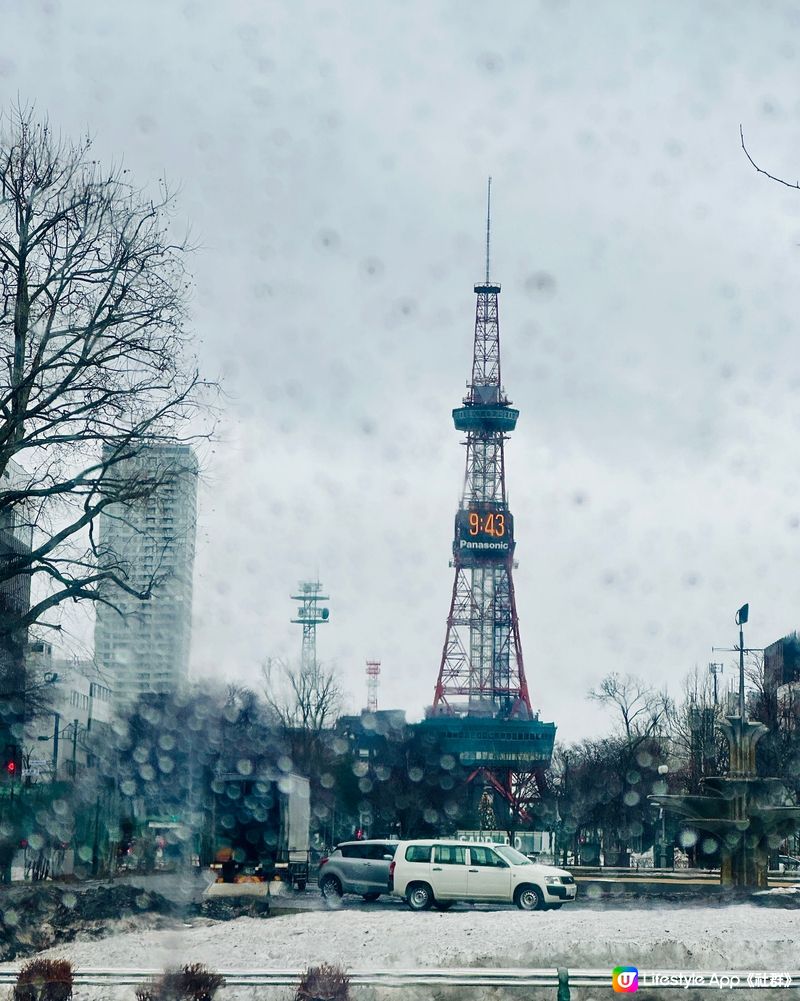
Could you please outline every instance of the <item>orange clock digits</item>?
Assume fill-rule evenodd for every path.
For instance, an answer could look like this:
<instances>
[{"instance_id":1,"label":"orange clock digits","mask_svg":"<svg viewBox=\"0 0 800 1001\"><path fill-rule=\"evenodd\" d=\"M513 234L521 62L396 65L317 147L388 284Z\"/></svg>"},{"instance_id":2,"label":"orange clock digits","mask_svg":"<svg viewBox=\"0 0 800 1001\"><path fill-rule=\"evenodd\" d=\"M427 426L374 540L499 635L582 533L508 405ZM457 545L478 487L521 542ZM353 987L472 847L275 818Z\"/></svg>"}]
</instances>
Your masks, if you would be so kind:
<instances>
[{"instance_id":1,"label":"orange clock digits","mask_svg":"<svg viewBox=\"0 0 800 1001\"><path fill-rule=\"evenodd\" d=\"M498 538L502 538L506 533L506 517L504 513L496 512L488 512L482 518L480 513L475 511L470 511L468 514L469 532L470 536L475 537L482 533Z\"/></svg>"}]
</instances>

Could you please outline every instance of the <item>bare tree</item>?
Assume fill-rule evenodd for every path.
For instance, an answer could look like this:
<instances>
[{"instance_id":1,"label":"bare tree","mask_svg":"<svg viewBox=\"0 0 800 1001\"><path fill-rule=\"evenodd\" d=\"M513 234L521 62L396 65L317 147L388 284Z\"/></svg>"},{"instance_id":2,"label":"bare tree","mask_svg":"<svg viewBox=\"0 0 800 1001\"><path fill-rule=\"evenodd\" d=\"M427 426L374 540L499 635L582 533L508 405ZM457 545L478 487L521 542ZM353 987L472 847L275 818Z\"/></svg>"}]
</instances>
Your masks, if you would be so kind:
<instances>
[{"instance_id":1,"label":"bare tree","mask_svg":"<svg viewBox=\"0 0 800 1001\"><path fill-rule=\"evenodd\" d=\"M335 739L333 727L340 714L343 696L337 672L317 663L301 665L293 668L281 660L267 658L262 666L262 689L272 724L279 733L294 770L309 778L312 810L320 809L319 817L331 816L329 812L342 795L342 763L347 745ZM352 785L355 776L349 767L343 783ZM337 775L335 793L324 777Z\"/></svg>"},{"instance_id":2,"label":"bare tree","mask_svg":"<svg viewBox=\"0 0 800 1001\"><path fill-rule=\"evenodd\" d=\"M703 720L709 712L714 723L721 715L722 706L714 703L713 682L710 674L696 667L684 677L682 685L682 696L679 703L669 717L669 727L672 755L682 764L689 764L696 745L696 725L697 713L701 713Z\"/></svg>"},{"instance_id":3,"label":"bare tree","mask_svg":"<svg viewBox=\"0 0 800 1001\"><path fill-rule=\"evenodd\" d=\"M770 686L770 681L765 671L765 659L763 651L747 651L745 666L745 679L754 691L755 698L759 700L767 698L770 693L774 694L775 689Z\"/></svg>"},{"instance_id":4,"label":"bare tree","mask_svg":"<svg viewBox=\"0 0 800 1001\"><path fill-rule=\"evenodd\" d=\"M672 701L666 693L656 690L640 679L630 674L622 676L613 671L603 679L598 687L589 691L588 698L617 710L626 742L632 745L660 734L664 729L673 708Z\"/></svg>"},{"instance_id":5,"label":"bare tree","mask_svg":"<svg viewBox=\"0 0 800 1001\"><path fill-rule=\"evenodd\" d=\"M779 679L769 674L766 669L764 651L750 651L747 656L745 675L751 689L748 693L748 715L767 726L768 731L760 741L757 750L757 761L764 774L781 777L789 782L790 786L797 788L798 764L800 760L800 741L798 737L795 694L793 684L789 683L784 687L779 685Z\"/></svg>"},{"instance_id":6,"label":"bare tree","mask_svg":"<svg viewBox=\"0 0 800 1001\"><path fill-rule=\"evenodd\" d=\"M0 362L7 376L0 386L0 533L9 544L0 546L0 594L26 583L32 598L22 603L0 602L0 644L34 623L60 628L49 614L67 601L92 601L114 606L115 595L127 594L147 600L162 573L157 561L147 579L133 578L125 558L104 548L95 528L101 511L123 519L131 505L156 493L184 472L175 460L148 461L148 448L207 438L198 421L207 410L209 384L202 381L187 355L186 304L190 281L184 267L187 239L172 239L168 225L175 198L163 182L155 199L134 187L121 165L105 170L92 158L91 139L74 144L58 137L27 108L17 107L0 120Z\"/></svg>"},{"instance_id":7,"label":"bare tree","mask_svg":"<svg viewBox=\"0 0 800 1001\"><path fill-rule=\"evenodd\" d=\"M302 666L294 669L282 661L268 658L262 666L263 689L267 705L279 723L286 729L317 735L333 724L341 711L343 695L337 672L318 664Z\"/></svg>"},{"instance_id":8,"label":"bare tree","mask_svg":"<svg viewBox=\"0 0 800 1001\"><path fill-rule=\"evenodd\" d=\"M671 776L685 790L696 793L701 787L702 781L708 777L724 773L728 766L728 744L718 725L725 713L725 706L728 700L727 693L715 693L713 674L695 667L683 680L682 697L669 715L668 726L670 740Z\"/></svg>"},{"instance_id":9,"label":"bare tree","mask_svg":"<svg viewBox=\"0 0 800 1001\"><path fill-rule=\"evenodd\" d=\"M223 709L223 714L228 721L235 724L245 732L254 727L264 722L264 706L260 701L257 693L248 687L231 682L225 687L225 701Z\"/></svg>"}]
</instances>

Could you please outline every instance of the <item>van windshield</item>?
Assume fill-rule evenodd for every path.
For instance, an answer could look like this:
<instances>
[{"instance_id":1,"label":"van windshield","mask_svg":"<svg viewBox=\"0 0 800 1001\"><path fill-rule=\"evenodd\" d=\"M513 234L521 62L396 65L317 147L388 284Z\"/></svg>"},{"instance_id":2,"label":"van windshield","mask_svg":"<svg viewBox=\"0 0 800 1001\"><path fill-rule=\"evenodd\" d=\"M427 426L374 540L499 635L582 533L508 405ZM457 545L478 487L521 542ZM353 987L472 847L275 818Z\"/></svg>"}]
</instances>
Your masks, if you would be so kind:
<instances>
[{"instance_id":1,"label":"van windshield","mask_svg":"<svg viewBox=\"0 0 800 1001\"><path fill-rule=\"evenodd\" d=\"M531 860L514 848L506 845L498 845L493 848L500 856L513 865L524 865L531 864Z\"/></svg>"}]
</instances>

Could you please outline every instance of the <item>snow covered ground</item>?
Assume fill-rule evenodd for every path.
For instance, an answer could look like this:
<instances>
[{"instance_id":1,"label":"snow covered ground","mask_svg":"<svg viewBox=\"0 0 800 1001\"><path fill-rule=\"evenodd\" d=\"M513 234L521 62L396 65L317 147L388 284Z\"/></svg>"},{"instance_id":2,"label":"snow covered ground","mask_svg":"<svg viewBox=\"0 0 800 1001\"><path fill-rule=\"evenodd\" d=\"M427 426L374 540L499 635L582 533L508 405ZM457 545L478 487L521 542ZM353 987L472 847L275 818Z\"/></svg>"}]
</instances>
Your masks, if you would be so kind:
<instances>
[{"instance_id":1,"label":"snow covered ground","mask_svg":"<svg viewBox=\"0 0 800 1001\"><path fill-rule=\"evenodd\" d=\"M564 908L561 912L528 913L510 909L415 913L401 907L384 910L312 911L263 919L242 918L219 924L197 919L190 927L121 931L99 941L74 942L48 951L43 955L68 958L78 967L157 968L199 961L219 970L242 968L301 968L325 961L357 969L459 966L498 966L610 968L626 963L640 967L683 970L790 969L799 967L800 911L741 905L709 907L676 905L611 909ZM122 996L133 996L130 987Z\"/></svg>"}]
</instances>

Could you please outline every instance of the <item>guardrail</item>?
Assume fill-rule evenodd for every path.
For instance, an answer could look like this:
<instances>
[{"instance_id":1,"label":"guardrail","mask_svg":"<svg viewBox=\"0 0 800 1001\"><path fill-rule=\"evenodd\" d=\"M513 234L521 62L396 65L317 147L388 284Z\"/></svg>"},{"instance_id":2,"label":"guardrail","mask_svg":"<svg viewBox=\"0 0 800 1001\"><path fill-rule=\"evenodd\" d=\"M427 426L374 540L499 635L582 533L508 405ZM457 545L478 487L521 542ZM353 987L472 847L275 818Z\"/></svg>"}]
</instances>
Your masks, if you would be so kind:
<instances>
[{"instance_id":1,"label":"guardrail","mask_svg":"<svg viewBox=\"0 0 800 1001\"><path fill-rule=\"evenodd\" d=\"M351 986L360 986L401 988L414 986L527 988L532 987L556 988L556 1001L570 1001L572 988L611 988L612 969L522 968L470 968L428 969L348 970ZM638 970L638 990L663 989L770 989L800 986L800 971L712 971ZM84 968L76 971L73 982L76 987L136 986L160 975L164 970L146 969L115 969ZM252 969L248 970L220 970L228 987L295 987L306 971L297 969ZM0 970L0 984L14 984L19 967Z\"/></svg>"},{"instance_id":2,"label":"guardrail","mask_svg":"<svg viewBox=\"0 0 800 1001\"><path fill-rule=\"evenodd\" d=\"M667 868L584 866L571 866L566 867L575 877L632 877L673 880L689 879L698 880L702 879L710 882L719 883L720 869L694 869L690 868L678 869ZM800 873L796 870L788 870L784 872L777 870L768 870L768 879L782 882L793 883L800 882Z\"/></svg>"}]
</instances>

